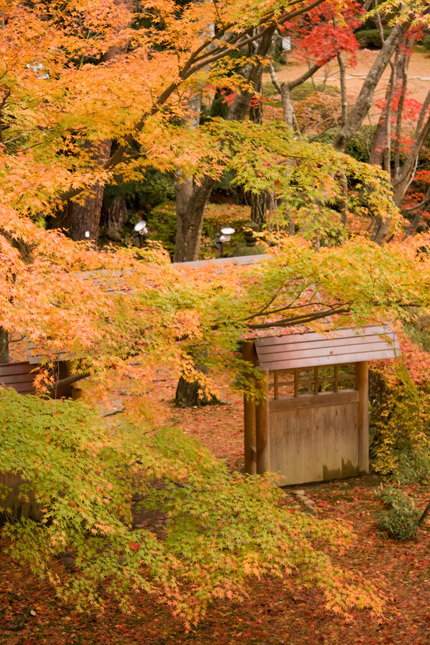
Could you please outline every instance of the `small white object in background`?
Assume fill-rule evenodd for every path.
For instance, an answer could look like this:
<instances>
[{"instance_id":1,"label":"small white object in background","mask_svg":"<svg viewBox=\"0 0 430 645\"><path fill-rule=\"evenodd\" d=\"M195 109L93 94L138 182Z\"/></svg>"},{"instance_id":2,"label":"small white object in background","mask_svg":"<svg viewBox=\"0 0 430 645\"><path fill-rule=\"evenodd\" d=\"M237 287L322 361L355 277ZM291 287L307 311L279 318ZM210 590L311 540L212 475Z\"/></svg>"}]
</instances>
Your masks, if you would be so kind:
<instances>
[{"instance_id":1,"label":"small white object in background","mask_svg":"<svg viewBox=\"0 0 430 645\"><path fill-rule=\"evenodd\" d=\"M89 239L90 237L90 233L89 231L85 231L85 235L84 233L86 239Z\"/></svg>"},{"instance_id":2,"label":"small white object in background","mask_svg":"<svg viewBox=\"0 0 430 645\"><path fill-rule=\"evenodd\" d=\"M49 79L49 74L47 73L43 73L43 65L44 64L35 62L36 63L27 63L26 66L27 69L32 69L32 70L36 75L38 79Z\"/></svg>"},{"instance_id":3,"label":"small white object in background","mask_svg":"<svg viewBox=\"0 0 430 645\"><path fill-rule=\"evenodd\" d=\"M282 50L285 51L291 51L292 46L291 43L291 37L283 37L282 40Z\"/></svg>"},{"instance_id":4,"label":"small white object in background","mask_svg":"<svg viewBox=\"0 0 430 645\"><path fill-rule=\"evenodd\" d=\"M139 246L141 248L143 248L145 242L144 237L147 235L148 231L147 227L146 222L145 220L140 220L134 227L134 231L138 234Z\"/></svg>"},{"instance_id":5,"label":"small white object in background","mask_svg":"<svg viewBox=\"0 0 430 645\"><path fill-rule=\"evenodd\" d=\"M235 234L235 229L230 227L224 227L222 228L221 229L221 236L220 241L225 242L226 242L230 241L231 235Z\"/></svg>"},{"instance_id":6,"label":"small white object in background","mask_svg":"<svg viewBox=\"0 0 430 645\"><path fill-rule=\"evenodd\" d=\"M140 220L134 227L134 231L138 233L140 235L146 235L148 232L147 225L145 220Z\"/></svg>"}]
</instances>

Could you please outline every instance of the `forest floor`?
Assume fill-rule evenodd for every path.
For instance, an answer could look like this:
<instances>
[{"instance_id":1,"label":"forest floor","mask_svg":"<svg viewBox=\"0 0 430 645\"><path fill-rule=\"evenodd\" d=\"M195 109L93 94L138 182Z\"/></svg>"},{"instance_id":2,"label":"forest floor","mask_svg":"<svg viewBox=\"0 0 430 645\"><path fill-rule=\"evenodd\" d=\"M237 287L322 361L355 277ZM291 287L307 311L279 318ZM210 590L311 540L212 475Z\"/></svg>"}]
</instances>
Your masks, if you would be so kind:
<instances>
[{"instance_id":1,"label":"forest floor","mask_svg":"<svg viewBox=\"0 0 430 645\"><path fill-rule=\"evenodd\" d=\"M375 527L375 520L382 506L375 492L382 480L374 474L366 477L283 489L291 505L306 512L312 512L294 491L299 487L314 504L316 516L323 518L339 518L350 524L357 537L345 555L336 558L336 563L356 574L363 576L376 587L386 600L384 615L378 618L364 611L356 611L347 619L324 609L324 600L318 590L288 585L278 580L251 580L247 602L219 602L211 608L205 620L193 631L186 633L181 623L170 615L168 611L143 594L135 597L133 614L122 615L115 605L107 603L104 613L81 614L54 597L48 584L35 579L27 569L11 559L3 552L0 556L0 643L10 645L61 644L86 645L99 643L125 645L136 643L144 645L214 644L221 645L325 645L386 644L425 645L430 643L430 525L422 527L416 540L403 543L396 542L380 534ZM242 404L239 396L223 384L220 394L223 404L218 406L177 410L172 405L175 384L164 372L156 382L157 396L167 408L167 416L187 433L199 440L232 468L241 469L243 465ZM421 510L425 507L429 488L415 484L407 489ZM61 575L74 575L65 571L59 560L54 566Z\"/></svg>"},{"instance_id":2,"label":"forest floor","mask_svg":"<svg viewBox=\"0 0 430 645\"><path fill-rule=\"evenodd\" d=\"M430 53L412 52L408 73L408 97L422 103L430 89ZM347 90L351 105L360 92L363 82L379 52L368 50L358 50L356 64L354 65L347 62L346 80ZM290 81L299 77L309 68L305 62L299 61L292 55L286 64L277 72L278 82ZM316 84L324 83L340 88L339 68L336 59L323 67L313 76ZM384 98L390 74L389 66L385 71L376 90L374 105L371 109L368 118L368 123L376 124L380 111L375 105L375 102ZM270 82L270 77L268 73L264 77L264 82Z\"/></svg>"}]
</instances>

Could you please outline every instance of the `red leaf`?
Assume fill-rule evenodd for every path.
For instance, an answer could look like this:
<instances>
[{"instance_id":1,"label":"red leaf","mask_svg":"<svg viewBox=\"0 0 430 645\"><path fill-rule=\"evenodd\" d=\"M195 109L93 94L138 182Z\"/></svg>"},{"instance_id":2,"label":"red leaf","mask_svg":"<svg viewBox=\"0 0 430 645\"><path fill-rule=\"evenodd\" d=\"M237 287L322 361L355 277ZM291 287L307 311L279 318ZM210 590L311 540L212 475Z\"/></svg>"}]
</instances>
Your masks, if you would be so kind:
<instances>
[{"instance_id":1,"label":"red leaf","mask_svg":"<svg viewBox=\"0 0 430 645\"><path fill-rule=\"evenodd\" d=\"M141 545L132 541L130 543L130 548L135 551L139 551Z\"/></svg>"}]
</instances>

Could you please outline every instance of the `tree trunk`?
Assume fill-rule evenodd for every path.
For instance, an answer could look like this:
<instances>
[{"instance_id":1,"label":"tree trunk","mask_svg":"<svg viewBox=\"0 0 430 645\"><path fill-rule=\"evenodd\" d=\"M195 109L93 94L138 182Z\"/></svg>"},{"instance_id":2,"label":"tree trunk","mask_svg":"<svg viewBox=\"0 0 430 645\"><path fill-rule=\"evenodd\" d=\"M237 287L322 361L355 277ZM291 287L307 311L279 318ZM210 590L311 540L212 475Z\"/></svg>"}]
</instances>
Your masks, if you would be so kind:
<instances>
[{"instance_id":1,"label":"tree trunk","mask_svg":"<svg viewBox=\"0 0 430 645\"><path fill-rule=\"evenodd\" d=\"M76 241L88 239L96 243L99 236L104 190L104 182L98 182L89 188L83 203L69 200L66 205L62 215L59 219L59 225L68 231L70 237ZM91 156L98 167L104 167L110 157L112 146L112 140L97 142L84 141L83 147ZM108 49L102 58L104 63L108 63L127 51L127 43L118 46L114 45ZM120 28L130 26L132 18L133 0L118 0L129 12L124 14L126 23L117 25Z\"/></svg>"},{"instance_id":2,"label":"tree trunk","mask_svg":"<svg viewBox=\"0 0 430 645\"><path fill-rule=\"evenodd\" d=\"M395 201L397 205L401 204L405 194L408 189L413 177L419 155L426 139L430 131L430 118L427 114L430 104L430 91L429 91L423 104L416 129L415 133L414 142L405 163L400 171L397 180L394 185L394 191Z\"/></svg>"},{"instance_id":3,"label":"tree trunk","mask_svg":"<svg viewBox=\"0 0 430 645\"><path fill-rule=\"evenodd\" d=\"M381 113L376 129L373 136L371 150L369 159L369 163L375 165L382 166L384 145L386 136L385 119L385 114Z\"/></svg>"},{"instance_id":4,"label":"tree trunk","mask_svg":"<svg viewBox=\"0 0 430 645\"><path fill-rule=\"evenodd\" d=\"M404 199L406 193L413 179L416 169L419 155L426 139L430 132L430 116L427 116L428 110L430 106L430 91L429 91L423 104L418 121L415 133L414 142L405 163L399 171L394 183L394 201L400 207ZM372 236L372 240L380 244L382 243L386 236L390 225L390 219L383 221L379 221L376 226Z\"/></svg>"},{"instance_id":5,"label":"tree trunk","mask_svg":"<svg viewBox=\"0 0 430 645\"><path fill-rule=\"evenodd\" d=\"M195 182L184 189L180 199L177 203L177 227L174 260L176 262L191 261L197 259L200 246L200 241L205 209L215 182L211 177L203 177L199 185ZM259 42L256 52L256 58L259 64L248 64L244 71L244 77L253 87L260 76L264 64L262 61L269 51L275 26L264 34ZM228 120L243 120L248 112L253 93L245 92L243 94L237 95L230 110Z\"/></svg>"},{"instance_id":6,"label":"tree trunk","mask_svg":"<svg viewBox=\"0 0 430 645\"><path fill-rule=\"evenodd\" d=\"M349 142L361 126L372 104L374 93L384 71L389 63L394 52L402 41L410 26L410 22L404 22L394 26L390 35L385 42L377 57L364 82L358 98L354 106L349 113L347 121L335 138L333 144L336 150L344 152Z\"/></svg>"},{"instance_id":7,"label":"tree trunk","mask_svg":"<svg viewBox=\"0 0 430 645\"><path fill-rule=\"evenodd\" d=\"M219 404L220 400L215 396L202 391L202 384L197 380L190 382L181 376L178 382L175 397L175 406L183 408L190 407L199 407ZM207 355L206 349L202 351L198 349L190 350L190 354L195 362L194 368L203 375L208 375L208 369L204 363L204 360Z\"/></svg>"},{"instance_id":8,"label":"tree trunk","mask_svg":"<svg viewBox=\"0 0 430 645\"><path fill-rule=\"evenodd\" d=\"M248 193L248 198L250 202L251 206L251 220L257 224L260 231L266 225L267 221L267 212L270 211L272 204L272 199L270 194L267 190L262 193Z\"/></svg>"},{"instance_id":9,"label":"tree trunk","mask_svg":"<svg viewBox=\"0 0 430 645\"><path fill-rule=\"evenodd\" d=\"M101 216L101 224L106 231L106 234L109 239L113 241L120 241L122 237L122 230L127 221L128 216L125 197L122 195L118 195L109 201L103 201Z\"/></svg>"},{"instance_id":10,"label":"tree trunk","mask_svg":"<svg viewBox=\"0 0 430 645\"><path fill-rule=\"evenodd\" d=\"M66 205L62 216L59 217L58 224L68 232L69 237L76 241L87 239L97 243L99 235L104 189L104 184L99 182L90 188L82 204L75 201L69 201ZM112 144L112 141L106 141L95 145L91 142L84 142L84 148L89 150L95 163L102 166L109 158Z\"/></svg>"},{"instance_id":11,"label":"tree trunk","mask_svg":"<svg viewBox=\"0 0 430 645\"><path fill-rule=\"evenodd\" d=\"M178 262L191 261L197 259L199 253L204 214L215 180L210 177L204 177L199 185L192 185L188 184L177 196L176 209L177 207L177 225L175 246L174 261ZM188 188L188 192L184 189Z\"/></svg>"},{"instance_id":12,"label":"tree trunk","mask_svg":"<svg viewBox=\"0 0 430 645\"><path fill-rule=\"evenodd\" d=\"M216 405L220 403L220 400L215 396L209 396L205 393L201 396L201 385L198 380L191 382L187 381L181 376L178 382L175 397L175 406L180 408L197 407L201 407L209 405Z\"/></svg>"},{"instance_id":13,"label":"tree trunk","mask_svg":"<svg viewBox=\"0 0 430 645\"><path fill-rule=\"evenodd\" d=\"M266 225L267 217L267 211L270 210L272 203L272 198L270 192L266 190L261 193L247 192L249 193L244 195L251 206L251 220L257 224L260 230ZM261 100L258 100L257 95L262 97L262 80L263 68L261 67L259 76L254 83L256 94L250 108L249 115L250 120L255 123L262 124L263 122L263 105Z\"/></svg>"},{"instance_id":14,"label":"tree trunk","mask_svg":"<svg viewBox=\"0 0 430 645\"><path fill-rule=\"evenodd\" d=\"M397 180L400 172L400 164L401 148L400 144L402 132L402 119L404 106L406 97L408 78L408 72L414 38L411 38L408 43L408 50L403 49L399 52L399 56L397 74L399 85L399 96L397 109L396 122L394 153L394 180Z\"/></svg>"},{"instance_id":15,"label":"tree trunk","mask_svg":"<svg viewBox=\"0 0 430 645\"><path fill-rule=\"evenodd\" d=\"M9 352L9 335L7 331L0 327L0 363L8 363L10 359Z\"/></svg>"},{"instance_id":16,"label":"tree trunk","mask_svg":"<svg viewBox=\"0 0 430 645\"><path fill-rule=\"evenodd\" d=\"M386 101L387 107L386 112L381 114L372 144L370 162L384 167L390 176L395 186L400 174L400 140L402 128L402 116L407 86L407 70L409 63L412 40L408 41L408 49L404 46L397 49L395 62L392 66L391 78L386 93ZM383 220L377 216L372 238L375 242L382 243L388 232L391 220ZM392 152L392 105L395 94L397 94L396 123L394 146L394 154L395 164L393 173L391 168Z\"/></svg>"},{"instance_id":17,"label":"tree trunk","mask_svg":"<svg viewBox=\"0 0 430 645\"><path fill-rule=\"evenodd\" d=\"M346 80L346 66L344 60L343 55L340 51L337 55L340 77L341 101L341 111L342 115L341 120L341 125L342 127L346 125L348 114L348 102Z\"/></svg>"}]
</instances>

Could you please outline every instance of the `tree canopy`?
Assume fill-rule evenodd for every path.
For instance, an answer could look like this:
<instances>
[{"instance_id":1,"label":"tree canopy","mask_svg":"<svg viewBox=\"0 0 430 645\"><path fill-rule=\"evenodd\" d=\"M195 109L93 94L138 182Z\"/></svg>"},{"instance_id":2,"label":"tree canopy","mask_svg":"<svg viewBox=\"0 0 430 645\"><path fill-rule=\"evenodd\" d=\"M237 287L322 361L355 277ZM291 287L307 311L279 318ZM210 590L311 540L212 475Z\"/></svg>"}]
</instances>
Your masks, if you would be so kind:
<instances>
[{"instance_id":1,"label":"tree canopy","mask_svg":"<svg viewBox=\"0 0 430 645\"><path fill-rule=\"evenodd\" d=\"M60 587L50 568L51 557L69 548L75 555L77 574L63 586L63 594L83 604L100 601L100 582L125 605L135 589L155 594L190 623L201 618L210 600L244 594L249 576L297 574L302 580L322 586L329 607L346 611L353 604L379 611L382 605L372 589L334 568L320 544L340 549L347 542L344 528L291 512L269 478L257 479L230 472L207 452L159 419L150 393L154 371L161 363L192 380L197 375L193 357L197 351L209 368L227 371L238 388L250 392L254 382L237 351L240 340L267 328L309 326L315 329L395 319L408 321L429 306L430 257L428 236L421 236L380 246L357 234L345 235L345 216L400 223L389 180L382 170L360 163L329 145L311 143L281 123L212 119L197 129L189 128L190 100L197 86L208 92L229 88L238 101L255 90L250 80L235 72L227 54L247 47L276 26L306 15L323 2L185 2L81 2L4 2L0 43L2 54L0 121L0 327L15 341L33 343L46 359L37 383L43 394L56 380L49 368L59 352L69 352L77 371L89 371L88 395L93 402L106 401L119 386L127 393L124 422L110 424L87 405L20 396L5 389L0 392L1 462L6 471L23 474L42 509L43 521L11 523L6 528L15 555ZM198 270L173 265L163 248L98 248L90 242L75 243L58 230L47 230L45 216L55 215L68 198L85 199L98 185L140 178L149 167L194 177L197 186L216 179L226 167L247 191L258 193L271 188L298 224L300 237L274 230L268 240L269 258L255 266L208 265ZM159 510L170 518L167 533L161 536L131 526L131 490L140 494L143 508ZM427 4L399 3L400 21L412 21ZM333 16L342 16L341 2L330 2ZM340 210L345 180L350 189ZM210 374L201 386L211 388Z\"/></svg>"}]
</instances>

